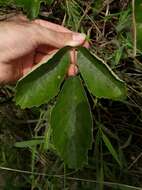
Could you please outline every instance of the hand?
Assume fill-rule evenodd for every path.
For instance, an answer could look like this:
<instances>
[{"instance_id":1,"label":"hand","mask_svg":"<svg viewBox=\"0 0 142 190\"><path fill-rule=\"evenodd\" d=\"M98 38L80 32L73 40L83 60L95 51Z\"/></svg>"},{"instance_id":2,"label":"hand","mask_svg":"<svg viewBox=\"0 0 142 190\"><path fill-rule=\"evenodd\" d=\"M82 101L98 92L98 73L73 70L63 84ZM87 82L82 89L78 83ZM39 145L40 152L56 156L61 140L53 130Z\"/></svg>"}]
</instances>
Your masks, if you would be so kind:
<instances>
[{"instance_id":1,"label":"hand","mask_svg":"<svg viewBox=\"0 0 142 190\"><path fill-rule=\"evenodd\" d=\"M76 33L69 30L64 27L46 21L40 20L30 21L26 18L22 16L18 16L0 23L0 84L6 84L12 82L14 82L31 70L35 65L45 61L49 58L48 57L59 49L67 45L74 47L81 45L85 43L85 34ZM75 75L76 71L75 61L75 52L71 52L71 65L68 72L69 75Z\"/></svg>"}]
</instances>

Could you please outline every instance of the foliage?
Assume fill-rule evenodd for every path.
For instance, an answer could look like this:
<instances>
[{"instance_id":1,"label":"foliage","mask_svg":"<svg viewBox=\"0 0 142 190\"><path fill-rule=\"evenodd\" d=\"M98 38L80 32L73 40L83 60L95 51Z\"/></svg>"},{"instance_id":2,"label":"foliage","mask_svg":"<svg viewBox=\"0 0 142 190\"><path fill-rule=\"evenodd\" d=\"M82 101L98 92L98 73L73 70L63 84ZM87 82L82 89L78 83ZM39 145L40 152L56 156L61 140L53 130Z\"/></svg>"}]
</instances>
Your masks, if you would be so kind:
<instances>
[{"instance_id":1,"label":"foliage","mask_svg":"<svg viewBox=\"0 0 142 190\"><path fill-rule=\"evenodd\" d=\"M59 153L61 157L68 166L70 168L80 168L86 160L88 150L91 146L92 126L92 121L88 104L87 99L83 98L83 94L84 94L82 85L78 78L70 79L63 85L63 89L60 96L59 90L64 78L67 71L69 61L69 56L66 56L67 50L70 48L66 47L58 51L52 58L47 61L47 63L43 64L21 79L20 80L17 85L15 99L17 104L24 108L29 108L33 106L39 106L44 103L50 103L48 102L59 93L59 98L57 98L57 103L51 114L51 128L53 135L53 144ZM98 60L98 58L91 55L87 49L83 48L79 48L80 53L81 55L78 60L78 65L79 69L89 91L95 96L99 98L103 97L104 98L115 99L113 100L121 99L126 97L126 91L124 83L117 78L108 66ZM72 155L70 155L70 151L68 151L71 146L72 148ZM62 113L66 113L66 117L62 118ZM106 139L104 135L104 139Z\"/></svg>"},{"instance_id":2,"label":"foliage","mask_svg":"<svg viewBox=\"0 0 142 190\"><path fill-rule=\"evenodd\" d=\"M91 147L92 141L92 118L87 98L79 77L76 77L78 76L67 79L60 94L59 95L58 100L51 114L51 124L53 136L53 142L56 148L60 155L64 160L67 165L71 168L75 168L76 169L81 168L84 163L86 164L88 159L87 157L88 153L88 149L92 148ZM62 113L66 113L63 118ZM69 153L72 152L72 154Z\"/></svg>"},{"instance_id":3,"label":"foliage","mask_svg":"<svg viewBox=\"0 0 142 190\"><path fill-rule=\"evenodd\" d=\"M53 4L45 6L45 2L41 2L39 17L53 21L66 24L66 26L75 30L86 32L90 38L91 50L92 54L85 49L78 48L78 64L80 72L77 77L66 78L63 71L63 78L58 84L47 105L47 98L39 108L33 108L22 110L13 104L11 100L15 90L9 86L2 88L1 93L5 95L1 97L1 107L0 122L1 120L0 147L1 153L0 158L3 180L6 184L0 183L6 189L65 189L101 189L130 189L141 190L141 148L142 102L141 88L142 84L141 77L142 70L141 63L141 42L140 34L137 27L141 22L137 19L137 15L142 8L137 4L131 8L131 1L126 0L116 1L91 1L72 1L66 0L56 1L49 1ZM38 75L35 81L39 81L39 70L43 72L44 79L52 73L56 76L55 68L67 67L68 61L66 52L62 59L48 68L47 63L42 65L21 80L17 85L18 93L24 97L27 95L21 90L25 88L30 95L30 84L25 82L29 78L33 79L34 73ZM128 92L127 99L122 99L119 95L120 101L116 101L116 97L109 97L115 94L110 92L114 91L118 94L120 89L122 96L126 93L123 82L116 77L116 74L127 83ZM88 151L88 161L83 168L77 171L69 169L66 163L73 168L80 168L83 163L87 160L86 155ZM110 91L102 91L101 87L108 88L107 80L112 86ZM79 111L78 108L79 100L85 102ZM65 50L60 50L48 63L52 62L60 52ZM24 9L24 12L33 17L37 16L28 13L28 9ZM103 77L99 78L95 78L97 73L101 73ZM85 132L88 137L88 141L83 141ZM94 124L92 129L91 125L90 113ZM93 141L91 150L90 147L90 136ZM45 66L49 72L46 75L44 71ZM60 155L66 164L56 155ZM83 121L74 119L82 117ZM115 91L113 86L117 85L117 90ZM70 10L66 7L70 3ZM45 90L48 94L48 90L46 85ZM140 1L133 1L134 3L140 3ZM49 14L46 17L45 10ZM76 101L74 101L74 97L78 97ZM41 100L37 105L39 106L42 102ZM33 101L29 107L35 104ZM25 103L22 100L19 104ZM38 90L38 85L34 84ZM88 114L84 114L86 109ZM93 138L91 132L93 129ZM80 148L77 146L80 142ZM83 153L79 156L81 150ZM103 63L107 61L107 65ZM102 98L105 94L106 98ZM93 80L93 85L90 81ZM75 113L76 108L78 112Z\"/></svg>"},{"instance_id":4,"label":"foliage","mask_svg":"<svg viewBox=\"0 0 142 190\"><path fill-rule=\"evenodd\" d=\"M136 43L136 46L135 48L138 48L141 52L142 48L142 36L141 38L142 27L141 23L142 19L141 10L142 8L141 1L140 0L134 1L134 6L133 4L134 8L134 16L133 20L134 24L133 22L134 28L135 33L133 34L137 36L134 36L134 43ZM136 42L135 41L136 39Z\"/></svg>"},{"instance_id":5,"label":"foliage","mask_svg":"<svg viewBox=\"0 0 142 190\"><path fill-rule=\"evenodd\" d=\"M69 48L66 48L62 49L55 55L45 64L43 64L29 74L27 76L20 80L17 86L16 95L16 100L17 104L21 105L22 108L30 107L35 106L39 106L44 103L48 102L53 98L59 93L60 87L64 79L69 63L68 58L69 60L68 55L63 56L63 55L67 50ZM58 62L62 62L59 65Z\"/></svg>"}]
</instances>

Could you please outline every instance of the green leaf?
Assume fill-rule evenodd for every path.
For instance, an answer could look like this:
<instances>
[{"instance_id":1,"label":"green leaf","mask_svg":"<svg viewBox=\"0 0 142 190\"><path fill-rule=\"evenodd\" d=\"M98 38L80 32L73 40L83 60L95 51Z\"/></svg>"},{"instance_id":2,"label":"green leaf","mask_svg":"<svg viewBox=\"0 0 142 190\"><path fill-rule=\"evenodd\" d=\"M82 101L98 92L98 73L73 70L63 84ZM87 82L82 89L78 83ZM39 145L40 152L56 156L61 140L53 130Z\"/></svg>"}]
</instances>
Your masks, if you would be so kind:
<instances>
[{"instance_id":1,"label":"green leaf","mask_svg":"<svg viewBox=\"0 0 142 190\"><path fill-rule=\"evenodd\" d=\"M57 102L51 114L51 121L52 133L53 143L57 151L60 156L68 166L70 168L77 168L75 169L82 167L87 161L88 150L91 146L92 142L92 119L90 109L86 95L83 87L79 77L75 76L77 77L72 77L67 79L60 94L59 95Z\"/></svg>"},{"instance_id":2,"label":"green leaf","mask_svg":"<svg viewBox=\"0 0 142 190\"><path fill-rule=\"evenodd\" d=\"M104 63L96 56L90 53L86 48L80 47L79 49L80 51L78 61L79 69L84 80L89 91L95 96L99 98L106 98L116 100L120 100L126 97L126 88L124 82L119 79L108 66Z\"/></svg>"},{"instance_id":3,"label":"green leaf","mask_svg":"<svg viewBox=\"0 0 142 190\"><path fill-rule=\"evenodd\" d=\"M93 7L93 13L95 16L100 13L103 8L104 8L104 3L105 5L104 0L94 0L96 1L92 2L93 4L92 9Z\"/></svg>"},{"instance_id":4,"label":"green leaf","mask_svg":"<svg viewBox=\"0 0 142 190\"><path fill-rule=\"evenodd\" d=\"M136 26L136 44L138 49L142 51L142 13L141 15L142 9L142 1L140 0L135 0L135 11L134 9L135 15L135 20L136 24L135 22Z\"/></svg>"},{"instance_id":5,"label":"green leaf","mask_svg":"<svg viewBox=\"0 0 142 190\"><path fill-rule=\"evenodd\" d=\"M40 144L44 143L44 140L39 139L37 140L31 140L19 142L16 142L14 146L18 148L28 148L39 145Z\"/></svg>"},{"instance_id":6,"label":"green leaf","mask_svg":"<svg viewBox=\"0 0 142 190\"><path fill-rule=\"evenodd\" d=\"M45 0L45 1L47 5L51 5L54 1L55 0Z\"/></svg>"},{"instance_id":7,"label":"green leaf","mask_svg":"<svg viewBox=\"0 0 142 190\"><path fill-rule=\"evenodd\" d=\"M111 143L107 137L103 132L101 129L102 138L105 144L109 151L117 162L121 167L121 163L117 154L117 153L113 147Z\"/></svg>"},{"instance_id":8,"label":"green leaf","mask_svg":"<svg viewBox=\"0 0 142 190\"><path fill-rule=\"evenodd\" d=\"M135 18L138 23L142 23L142 13L141 15L142 7L142 1L140 0L135 0Z\"/></svg>"},{"instance_id":9,"label":"green leaf","mask_svg":"<svg viewBox=\"0 0 142 190\"><path fill-rule=\"evenodd\" d=\"M39 13L41 0L16 0L16 4L19 6L21 6L24 10L25 12L26 10L27 16L31 19L36 18L37 17Z\"/></svg>"},{"instance_id":10,"label":"green leaf","mask_svg":"<svg viewBox=\"0 0 142 190\"><path fill-rule=\"evenodd\" d=\"M21 108L29 108L35 106L40 106L41 104L49 102L51 99L57 95L60 89L60 86L63 81L68 68L69 62L69 60L68 53L66 53L69 48L70 47L65 47L58 51L53 57L33 71L19 81L16 87L16 94L15 96L16 104L21 106Z\"/></svg>"}]
</instances>

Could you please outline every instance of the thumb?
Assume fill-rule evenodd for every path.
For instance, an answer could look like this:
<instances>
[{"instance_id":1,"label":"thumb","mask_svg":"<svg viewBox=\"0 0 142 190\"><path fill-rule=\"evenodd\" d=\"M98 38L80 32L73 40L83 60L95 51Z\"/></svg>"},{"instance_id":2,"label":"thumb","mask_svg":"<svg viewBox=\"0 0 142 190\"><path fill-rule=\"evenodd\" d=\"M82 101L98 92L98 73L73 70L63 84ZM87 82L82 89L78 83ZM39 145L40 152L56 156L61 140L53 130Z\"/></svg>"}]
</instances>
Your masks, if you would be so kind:
<instances>
[{"instance_id":1,"label":"thumb","mask_svg":"<svg viewBox=\"0 0 142 190\"><path fill-rule=\"evenodd\" d=\"M70 46L75 47L81 45L85 42L86 35L82 33L70 32L66 33L68 32L62 32L51 29L46 28L42 26L38 25L38 30L35 31L39 31L38 32L37 36L39 44L43 44L53 46L57 48L60 48L66 46Z\"/></svg>"}]
</instances>

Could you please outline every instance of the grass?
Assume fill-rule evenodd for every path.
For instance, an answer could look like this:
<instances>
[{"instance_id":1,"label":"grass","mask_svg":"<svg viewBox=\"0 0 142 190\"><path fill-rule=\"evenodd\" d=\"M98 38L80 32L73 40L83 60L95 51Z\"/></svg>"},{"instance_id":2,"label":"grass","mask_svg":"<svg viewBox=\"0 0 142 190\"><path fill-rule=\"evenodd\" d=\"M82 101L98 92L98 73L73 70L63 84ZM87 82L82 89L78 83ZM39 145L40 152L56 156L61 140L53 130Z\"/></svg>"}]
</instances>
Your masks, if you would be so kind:
<instances>
[{"instance_id":1,"label":"grass","mask_svg":"<svg viewBox=\"0 0 142 190\"><path fill-rule=\"evenodd\" d=\"M94 120L94 142L92 148L89 152L89 162L84 168L78 171L70 170L65 166L56 154L54 150L50 151L48 149L49 145L48 138L50 132L48 129L49 125L48 116L50 113L50 106L45 105L37 109L25 110L21 110L11 101L14 93L13 87L7 86L0 89L0 121L1 125L0 130L0 175L1 189L8 190L22 189L43 190L56 190L60 189L73 190L92 190L96 189L103 190L109 189L126 190L138 190L142 189L142 152L142 147L141 143L142 139L142 71L141 54L133 59L133 46L131 38L131 1L126 0L116 1L104 1L106 0L86 1L63 0L55 2L50 6L42 5L39 17L45 19L64 25L73 30L87 33L91 46L91 51L95 53L109 64L116 73L127 83L128 89L128 97L126 101L122 102L114 102L106 100L89 99L92 103L92 108ZM17 148L13 145L18 141L25 141L32 139L45 139L45 145L30 146L29 148ZM7 1L6 2L0 1L2 15L10 12L12 4ZM111 152L105 143L107 138L111 144ZM114 156L111 155L112 147L115 151ZM104 142L102 136L102 131L106 138ZM120 166L117 162L117 158L121 162Z\"/></svg>"}]
</instances>

